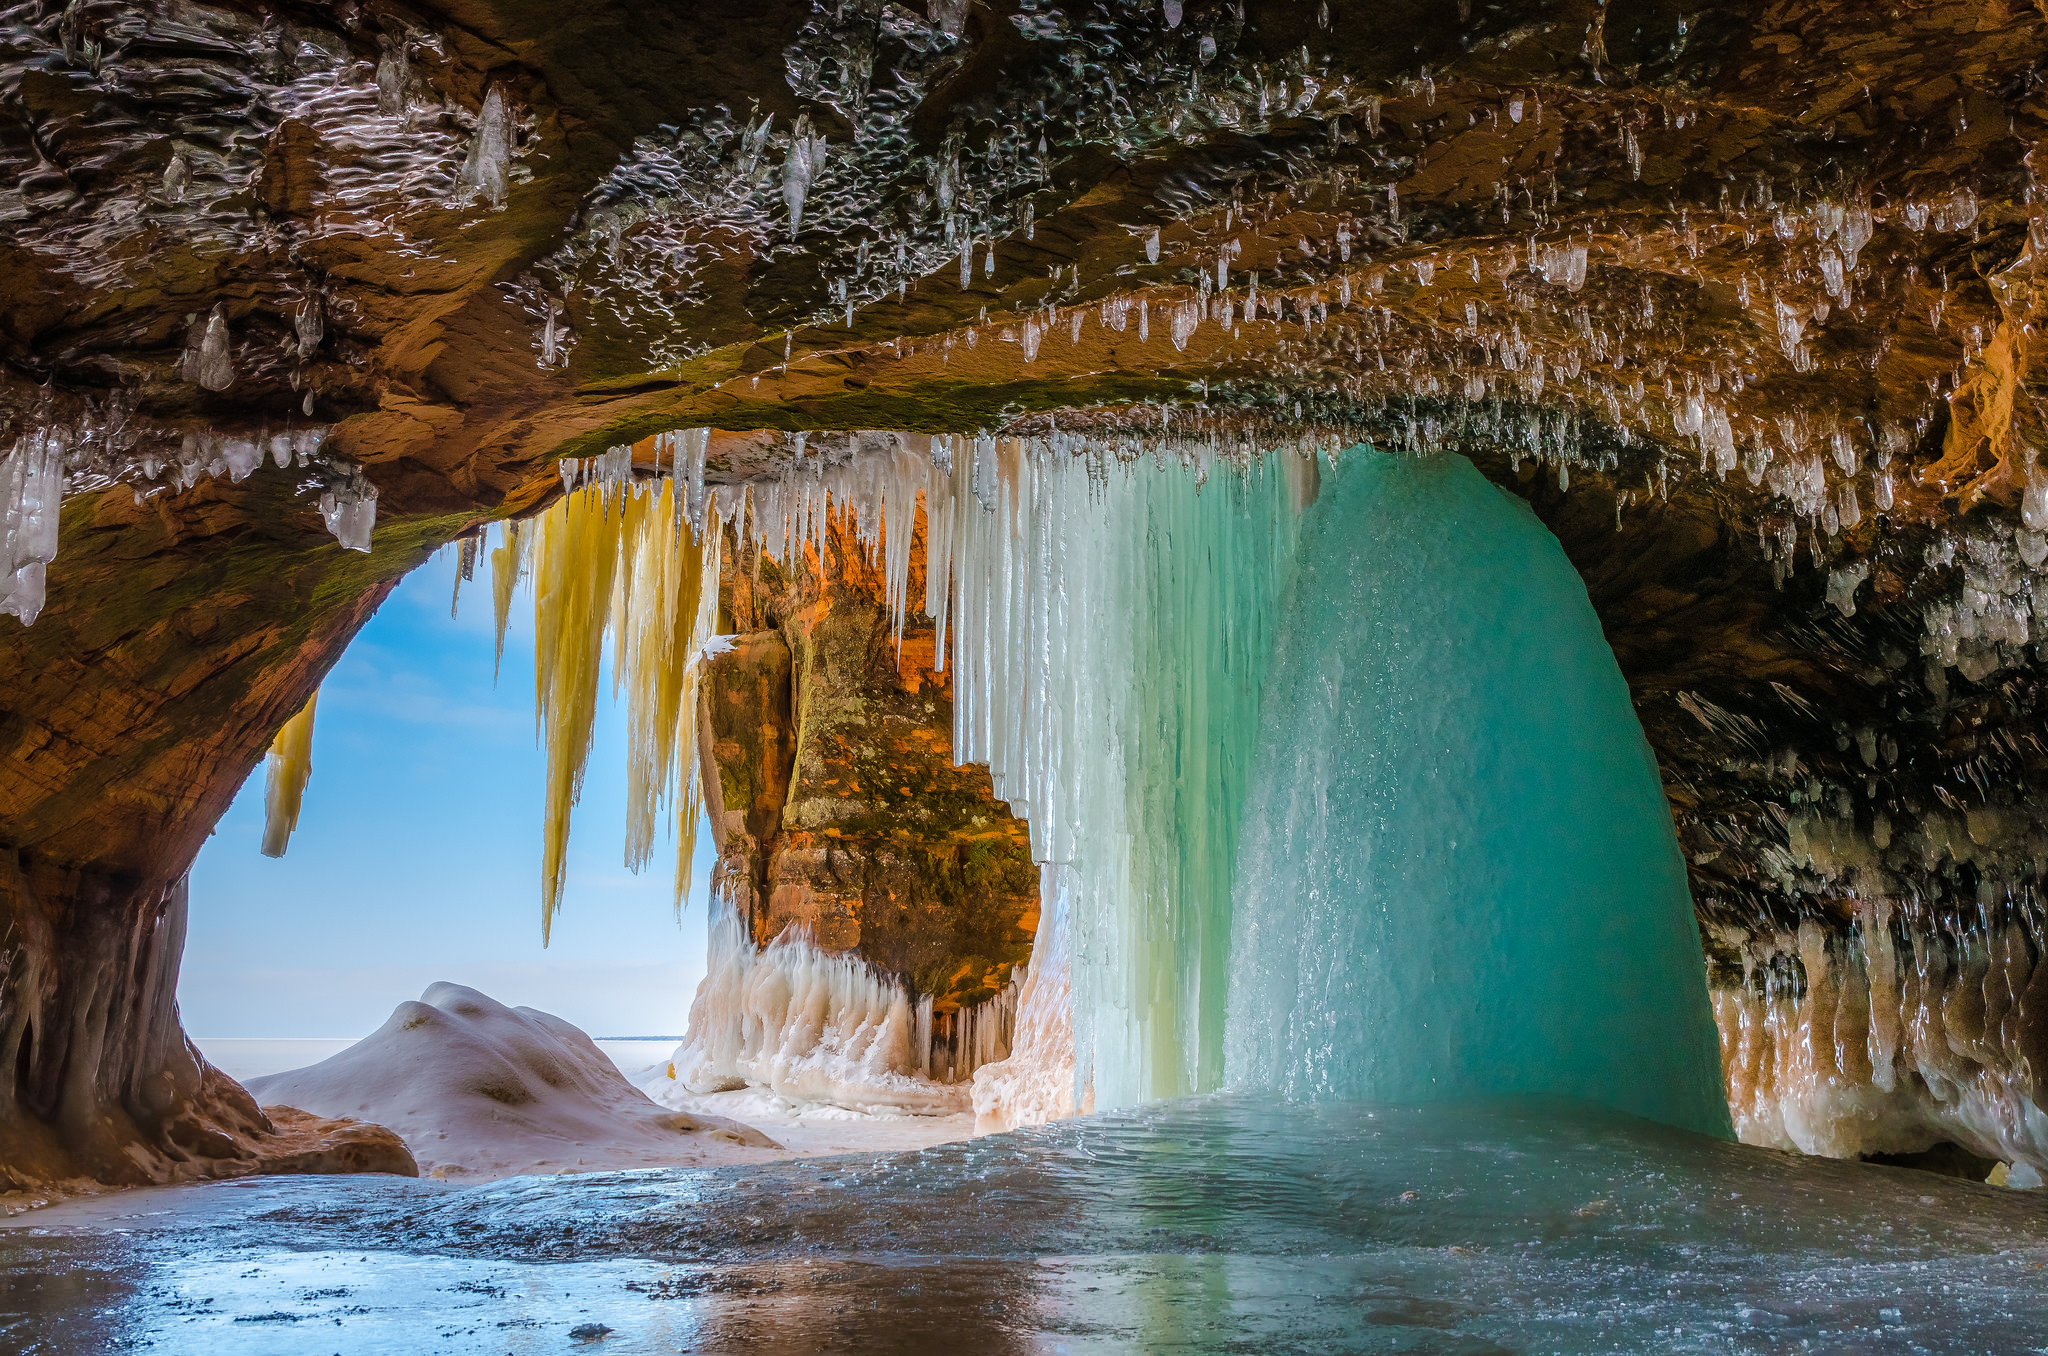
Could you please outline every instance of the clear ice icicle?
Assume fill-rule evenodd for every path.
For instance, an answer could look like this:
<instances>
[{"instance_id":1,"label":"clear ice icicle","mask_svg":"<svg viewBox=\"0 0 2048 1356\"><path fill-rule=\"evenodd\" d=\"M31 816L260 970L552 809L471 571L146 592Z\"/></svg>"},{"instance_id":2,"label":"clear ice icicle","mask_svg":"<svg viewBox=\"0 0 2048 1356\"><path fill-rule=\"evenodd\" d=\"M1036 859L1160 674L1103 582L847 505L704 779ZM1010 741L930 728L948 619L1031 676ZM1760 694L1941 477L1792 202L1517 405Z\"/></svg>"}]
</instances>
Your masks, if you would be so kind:
<instances>
[{"instance_id":1,"label":"clear ice icicle","mask_svg":"<svg viewBox=\"0 0 2048 1356\"><path fill-rule=\"evenodd\" d=\"M162 178L162 190L165 200L174 203L183 203L191 182L191 171L189 162L180 149L174 151Z\"/></svg>"},{"instance_id":2,"label":"clear ice icicle","mask_svg":"<svg viewBox=\"0 0 2048 1356\"><path fill-rule=\"evenodd\" d=\"M209 315L193 368L194 381L209 391L223 391L233 383L235 375L232 360L229 331L223 308L217 304Z\"/></svg>"},{"instance_id":3,"label":"clear ice icicle","mask_svg":"<svg viewBox=\"0 0 2048 1356\"><path fill-rule=\"evenodd\" d=\"M340 474L330 479L329 488L320 496L319 509L327 528L344 548L365 552L369 552L376 513L377 490L357 466L349 466Z\"/></svg>"},{"instance_id":4,"label":"clear ice icicle","mask_svg":"<svg viewBox=\"0 0 2048 1356\"><path fill-rule=\"evenodd\" d=\"M308 295L294 314L294 326L300 358L310 357L318 348L324 336L324 311L318 295Z\"/></svg>"},{"instance_id":5,"label":"clear ice icicle","mask_svg":"<svg viewBox=\"0 0 2048 1356\"><path fill-rule=\"evenodd\" d=\"M25 625L34 622L45 602L46 566L57 554L59 519L64 481L61 440L42 430L19 437L7 455L0 459L0 612L15 616Z\"/></svg>"},{"instance_id":6,"label":"clear ice icicle","mask_svg":"<svg viewBox=\"0 0 2048 1356\"><path fill-rule=\"evenodd\" d=\"M2022 520L2027 527L2036 531L2048 530L2048 478L2037 469L2030 478L2023 492L2021 507Z\"/></svg>"},{"instance_id":7,"label":"clear ice icicle","mask_svg":"<svg viewBox=\"0 0 2048 1356\"><path fill-rule=\"evenodd\" d=\"M800 118L784 161L781 191L789 217L791 235L800 232L807 195L818 171L823 166L826 150L824 138L810 134L808 120Z\"/></svg>"},{"instance_id":8,"label":"clear ice icicle","mask_svg":"<svg viewBox=\"0 0 2048 1356\"><path fill-rule=\"evenodd\" d=\"M501 86L493 86L486 95L478 120L477 128L457 178L458 195L465 198L481 195L494 207L502 207L507 197L511 150L510 120Z\"/></svg>"}]
</instances>

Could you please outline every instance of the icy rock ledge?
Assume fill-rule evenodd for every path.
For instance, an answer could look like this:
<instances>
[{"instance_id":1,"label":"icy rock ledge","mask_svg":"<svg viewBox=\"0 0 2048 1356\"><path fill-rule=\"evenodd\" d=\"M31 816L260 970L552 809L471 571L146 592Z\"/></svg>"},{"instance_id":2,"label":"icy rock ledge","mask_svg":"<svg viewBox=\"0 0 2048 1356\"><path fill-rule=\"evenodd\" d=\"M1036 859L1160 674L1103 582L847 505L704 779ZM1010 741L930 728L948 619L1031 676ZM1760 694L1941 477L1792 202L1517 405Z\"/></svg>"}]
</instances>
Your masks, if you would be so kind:
<instances>
[{"instance_id":1,"label":"icy rock ledge","mask_svg":"<svg viewBox=\"0 0 2048 1356\"><path fill-rule=\"evenodd\" d=\"M632 1087L583 1031L556 1016L526 1007L508 1008L473 988L437 982L416 1002L401 1003L377 1032L320 1064L252 1080L247 1085L260 1102L378 1123L401 1135L426 1175L474 1180L522 1174L610 1170L729 1160L737 1148L777 1151L776 1142L738 1122L663 1109Z\"/></svg>"}]
</instances>

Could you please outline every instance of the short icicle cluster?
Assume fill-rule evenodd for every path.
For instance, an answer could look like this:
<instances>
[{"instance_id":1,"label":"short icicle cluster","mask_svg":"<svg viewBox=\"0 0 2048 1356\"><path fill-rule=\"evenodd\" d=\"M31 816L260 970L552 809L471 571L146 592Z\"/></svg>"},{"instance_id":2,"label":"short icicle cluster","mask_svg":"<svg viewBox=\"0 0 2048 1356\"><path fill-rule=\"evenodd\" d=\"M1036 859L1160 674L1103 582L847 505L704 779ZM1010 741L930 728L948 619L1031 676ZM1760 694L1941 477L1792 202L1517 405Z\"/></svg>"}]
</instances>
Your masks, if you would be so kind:
<instances>
[{"instance_id":1,"label":"short icicle cluster","mask_svg":"<svg viewBox=\"0 0 2048 1356\"><path fill-rule=\"evenodd\" d=\"M1973 918L1946 918L1879 900L1862 903L1852 931L1834 931L1813 918L1745 956L1744 984L1713 992L1728 1092L1738 1134L1746 1142L1837 1157L1921 1151L1945 1140L1986 1156L2048 1174L2048 1121L2036 1099L2048 1058L2048 1023L2025 1018L2048 1010L2048 965L2032 953L2022 923L1988 910Z\"/></svg>"}]
</instances>

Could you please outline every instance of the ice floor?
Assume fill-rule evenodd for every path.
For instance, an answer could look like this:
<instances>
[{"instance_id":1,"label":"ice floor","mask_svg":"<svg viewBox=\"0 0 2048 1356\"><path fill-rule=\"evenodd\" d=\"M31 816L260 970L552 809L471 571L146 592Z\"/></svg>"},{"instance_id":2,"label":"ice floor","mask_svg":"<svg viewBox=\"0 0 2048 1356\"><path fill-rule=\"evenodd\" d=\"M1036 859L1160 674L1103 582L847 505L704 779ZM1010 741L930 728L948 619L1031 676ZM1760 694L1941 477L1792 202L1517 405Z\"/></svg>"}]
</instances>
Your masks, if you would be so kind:
<instances>
[{"instance_id":1,"label":"ice floor","mask_svg":"<svg viewBox=\"0 0 2048 1356\"><path fill-rule=\"evenodd\" d=\"M727 1352L1541 1352L2048 1351L2048 1198L1902 1170L1788 1156L1552 1104L1443 1105L1420 1110L1269 1106L1205 1097L912 1153L815 1158L740 1167L517 1179L467 1189L399 1179L287 1178L116 1194L35 1213L0 1231L0 1348L18 1352L384 1353Z\"/></svg>"}]
</instances>

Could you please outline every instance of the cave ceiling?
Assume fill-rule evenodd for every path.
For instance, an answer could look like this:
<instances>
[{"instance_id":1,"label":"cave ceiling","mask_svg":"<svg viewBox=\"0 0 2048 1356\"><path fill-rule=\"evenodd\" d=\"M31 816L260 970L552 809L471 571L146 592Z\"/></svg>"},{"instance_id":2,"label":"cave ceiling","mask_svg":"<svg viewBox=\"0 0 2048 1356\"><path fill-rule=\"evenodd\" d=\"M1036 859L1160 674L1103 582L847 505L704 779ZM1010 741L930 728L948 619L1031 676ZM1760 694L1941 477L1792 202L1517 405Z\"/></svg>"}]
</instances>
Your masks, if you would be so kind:
<instances>
[{"instance_id":1,"label":"cave ceiling","mask_svg":"<svg viewBox=\"0 0 2048 1356\"><path fill-rule=\"evenodd\" d=\"M444 542L559 493L555 462L683 426L766 433L716 441L713 479L771 470L794 434L866 429L1067 439L1100 455L1336 443L1464 452L1537 509L1584 573L1662 765L1710 941L1887 896L1938 909L2026 908L2048 859L2039 730L2033 570L2048 553L2048 486L2029 493L2047 424L2037 344L2048 221L2035 180L2048 26L2031 3L1605 3L807 3L121 4L80 0L0 9L0 442L62 446L69 495L44 614L28 629L0 619L0 816L12 845L65 861L187 861L242 773L394 580ZM325 532L319 500L376 492L375 549L344 553ZM137 826L109 833L110 796Z\"/></svg>"}]
</instances>

